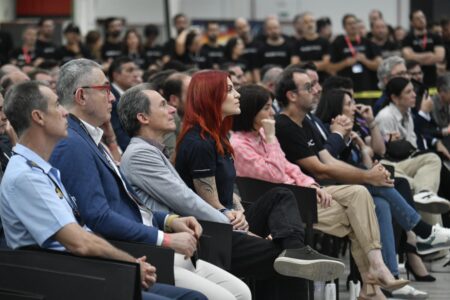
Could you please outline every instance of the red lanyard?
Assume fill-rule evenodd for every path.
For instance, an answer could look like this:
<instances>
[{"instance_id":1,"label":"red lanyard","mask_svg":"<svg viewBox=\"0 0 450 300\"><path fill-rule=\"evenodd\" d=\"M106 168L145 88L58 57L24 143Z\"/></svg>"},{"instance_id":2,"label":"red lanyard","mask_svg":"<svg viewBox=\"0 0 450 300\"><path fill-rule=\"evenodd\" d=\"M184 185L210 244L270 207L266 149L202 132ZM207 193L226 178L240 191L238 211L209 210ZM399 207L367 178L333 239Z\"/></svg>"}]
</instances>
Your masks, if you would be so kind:
<instances>
[{"instance_id":1,"label":"red lanyard","mask_svg":"<svg viewBox=\"0 0 450 300\"><path fill-rule=\"evenodd\" d=\"M352 54L353 57L355 57L357 52L357 50L355 49L348 36L345 36L345 40L349 49ZM361 40L359 35L357 36L356 37L356 41L358 45L360 44Z\"/></svg>"},{"instance_id":2,"label":"red lanyard","mask_svg":"<svg viewBox=\"0 0 450 300\"><path fill-rule=\"evenodd\" d=\"M30 64L31 62L31 56L25 47L22 47L22 50L24 58L26 64Z\"/></svg>"},{"instance_id":3,"label":"red lanyard","mask_svg":"<svg viewBox=\"0 0 450 300\"><path fill-rule=\"evenodd\" d=\"M427 44L428 40L427 38L427 34L425 31L425 33L422 40L422 48L425 49L426 49Z\"/></svg>"}]
</instances>

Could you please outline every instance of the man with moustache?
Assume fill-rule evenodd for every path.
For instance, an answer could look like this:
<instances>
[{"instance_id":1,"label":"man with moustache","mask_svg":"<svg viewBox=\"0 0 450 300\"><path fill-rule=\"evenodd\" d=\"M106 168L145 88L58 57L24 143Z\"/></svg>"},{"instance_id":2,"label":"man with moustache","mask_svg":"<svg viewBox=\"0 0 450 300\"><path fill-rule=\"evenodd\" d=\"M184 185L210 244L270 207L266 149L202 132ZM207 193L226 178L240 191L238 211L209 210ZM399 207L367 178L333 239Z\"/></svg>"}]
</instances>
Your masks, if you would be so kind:
<instances>
[{"instance_id":1,"label":"man with moustache","mask_svg":"<svg viewBox=\"0 0 450 300\"><path fill-rule=\"evenodd\" d=\"M202 46L200 52L200 56L205 57L206 61L199 67L202 69L218 69L221 62L224 56L224 47L218 43L218 36L220 32L219 24L216 22L208 22L207 27L207 34L208 42Z\"/></svg>"}]
</instances>

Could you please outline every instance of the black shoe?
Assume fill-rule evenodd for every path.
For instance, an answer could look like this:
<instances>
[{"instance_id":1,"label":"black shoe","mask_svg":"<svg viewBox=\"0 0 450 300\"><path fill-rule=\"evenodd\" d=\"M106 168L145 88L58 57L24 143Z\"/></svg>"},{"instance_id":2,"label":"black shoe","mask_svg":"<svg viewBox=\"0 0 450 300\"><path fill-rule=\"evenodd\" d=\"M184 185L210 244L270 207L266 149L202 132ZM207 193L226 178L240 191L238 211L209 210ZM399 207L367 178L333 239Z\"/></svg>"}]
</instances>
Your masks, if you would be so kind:
<instances>
[{"instance_id":1,"label":"black shoe","mask_svg":"<svg viewBox=\"0 0 450 300\"><path fill-rule=\"evenodd\" d=\"M345 266L341 260L321 254L311 248L311 247L307 246L299 249L287 249L282 252L274 262L274 269L279 273L286 276L297 277L315 281L327 281L332 280L340 276L344 272Z\"/></svg>"}]
</instances>

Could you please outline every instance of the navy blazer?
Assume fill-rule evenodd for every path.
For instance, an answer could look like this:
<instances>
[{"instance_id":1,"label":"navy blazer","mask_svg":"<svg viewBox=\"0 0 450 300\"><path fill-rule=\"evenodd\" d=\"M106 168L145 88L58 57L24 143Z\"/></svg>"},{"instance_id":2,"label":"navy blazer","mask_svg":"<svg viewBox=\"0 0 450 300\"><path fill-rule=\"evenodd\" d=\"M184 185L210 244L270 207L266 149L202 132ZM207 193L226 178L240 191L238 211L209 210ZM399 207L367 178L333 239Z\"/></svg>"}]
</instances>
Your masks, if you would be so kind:
<instances>
[{"instance_id":1,"label":"navy blazer","mask_svg":"<svg viewBox=\"0 0 450 300\"><path fill-rule=\"evenodd\" d=\"M316 115L309 113L310 120L314 127L318 131L317 134L322 138L323 146L332 156L337 158L347 147L344 140L340 134L336 133L331 133L328 127L323 124L323 123ZM327 135L327 139L324 138L317 127L320 127L325 134Z\"/></svg>"},{"instance_id":2,"label":"navy blazer","mask_svg":"<svg viewBox=\"0 0 450 300\"><path fill-rule=\"evenodd\" d=\"M118 105L120 100L120 96L118 91L113 87L115 86L111 86L111 91L115 98L115 100L112 104L111 119L110 121L114 130L118 144L124 153L131 139L123 127L120 121L117 110Z\"/></svg>"},{"instance_id":3,"label":"navy blazer","mask_svg":"<svg viewBox=\"0 0 450 300\"><path fill-rule=\"evenodd\" d=\"M92 139L85 130L75 118L69 117L68 137L57 144L50 158L50 163L61 171L61 179L69 194L75 196L80 214L83 220L90 229L106 238L136 242L143 242L151 244L156 244L158 233L158 228L146 226L142 222L142 218L138 207L127 193L119 177ZM167 213L153 213L153 223L160 228L164 228L164 221ZM132 188L126 182L128 191L133 192Z\"/></svg>"}]
</instances>

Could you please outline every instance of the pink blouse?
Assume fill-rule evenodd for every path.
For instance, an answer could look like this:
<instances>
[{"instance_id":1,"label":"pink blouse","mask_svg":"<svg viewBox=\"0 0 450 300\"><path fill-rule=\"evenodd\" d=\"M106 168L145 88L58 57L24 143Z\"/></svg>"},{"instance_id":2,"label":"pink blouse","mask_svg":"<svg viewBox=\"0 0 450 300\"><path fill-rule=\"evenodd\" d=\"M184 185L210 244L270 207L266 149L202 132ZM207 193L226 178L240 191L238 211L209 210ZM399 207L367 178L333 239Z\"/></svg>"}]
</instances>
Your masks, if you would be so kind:
<instances>
[{"instance_id":1,"label":"pink blouse","mask_svg":"<svg viewBox=\"0 0 450 300\"><path fill-rule=\"evenodd\" d=\"M314 179L304 174L298 166L291 163L287 160L277 140L274 143L268 144L264 141L264 132L262 127L257 136L254 132L234 132L231 136L230 141L233 147L235 155L234 159L234 163L237 174L236 176L253 178L276 183L292 184L305 187L308 187L315 183Z\"/></svg>"}]
</instances>

